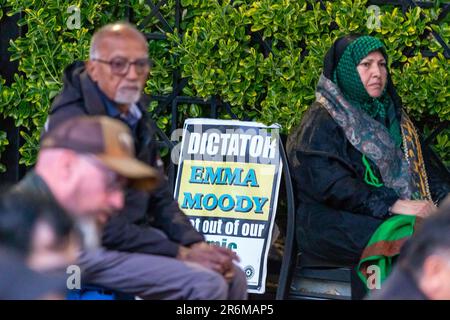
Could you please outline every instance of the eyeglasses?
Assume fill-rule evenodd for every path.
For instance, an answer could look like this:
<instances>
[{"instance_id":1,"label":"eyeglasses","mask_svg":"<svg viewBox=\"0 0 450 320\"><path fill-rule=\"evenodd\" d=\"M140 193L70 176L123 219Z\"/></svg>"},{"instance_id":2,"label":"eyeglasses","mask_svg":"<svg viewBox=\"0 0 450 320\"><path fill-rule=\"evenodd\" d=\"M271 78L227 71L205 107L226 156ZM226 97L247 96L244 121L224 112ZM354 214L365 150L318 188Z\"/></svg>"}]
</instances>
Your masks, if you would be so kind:
<instances>
[{"instance_id":1,"label":"eyeglasses","mask_svg":"<svg viewBox=\"0 0 450 320\"><path fill-rule=\"evenodd\" d=\"M105 182L106 190L111 192L116 191L122 191L126 187L128 183L128 179L124 177L113 171L107 167L99 160L95 156L91 155L85 155L83 158L103 172L105 178Z\"/></svg>"},{"instance_id":2,"label":"eyeglasses","mask_svg":"<svg viewBox=\"0 0 450 320\"><path fill-rule=\"evenodd\" d=\"M93 61L96 61L110 65L111 72L116 75L123 76L127 74L131 65L135 65L135 70L138 75L142 75L144 73L148 72L152 65L151 60L147 58L143 58L135 60L136 61L131 62L127 59L122 57L116 57L109 61L104 60L95 58Z\"/></svg>"}]
</instances>

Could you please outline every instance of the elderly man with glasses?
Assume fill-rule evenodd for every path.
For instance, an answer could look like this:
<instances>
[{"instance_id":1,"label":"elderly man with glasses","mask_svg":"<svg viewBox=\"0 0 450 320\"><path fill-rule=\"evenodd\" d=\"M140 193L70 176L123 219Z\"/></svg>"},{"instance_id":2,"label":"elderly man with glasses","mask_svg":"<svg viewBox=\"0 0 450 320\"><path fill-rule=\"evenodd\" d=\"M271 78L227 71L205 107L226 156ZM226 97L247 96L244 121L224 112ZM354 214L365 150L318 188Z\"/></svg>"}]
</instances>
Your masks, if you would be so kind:
<instances>
[{"instance_id":1,"label":"elderly man with glasses","mask_svg":"<svg viewBox=\"0 0 450 320\"><path fill-rule=\"evenodd\" d=\"M155 263L161 263L161 258L166 259L159 269L154 268L154 275L151 280L155 291L146 297L165 299L189 299L193 298L208 299L247 299L247 287L245 273L232 261L238 259L235 253L228 249L208 245L201 234L195 230L174 199L166 180L153 193L143 192L128 187L126 195L125 206L121 213L108 221L103 232L102 243L107 249L136 253L155 258ZM63 90L54 100L45 129L51 130L60 123L78 115L105 115L122 121L129 126L133 134L138 159L162 171L163 164L159 156L157 143L154 136L156 126L146 113L147 104L142 97L142 92L148 77L151 65L148 55L148 47L146 37L130 24L121 22L107 25L98 30L92 37L90 51L90 59L86 63L76 62L65 69ZM104 260L97 265L99 272L106 273L108 261ZM121 290L121 283L113 282L114 287L104 281L103 285Z\"/></svg>"}]
</instances>

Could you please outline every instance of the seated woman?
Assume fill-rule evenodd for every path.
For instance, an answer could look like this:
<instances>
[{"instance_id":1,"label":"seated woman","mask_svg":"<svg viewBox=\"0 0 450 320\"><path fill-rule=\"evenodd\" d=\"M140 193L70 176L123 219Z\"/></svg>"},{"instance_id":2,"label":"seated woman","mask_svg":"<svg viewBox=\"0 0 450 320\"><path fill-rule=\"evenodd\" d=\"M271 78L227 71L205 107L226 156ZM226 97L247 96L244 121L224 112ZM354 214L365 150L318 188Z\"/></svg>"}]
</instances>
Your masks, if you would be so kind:
<instances>
[{"instance_id":1,"label":"seated woman","mask_svg":"<svg viewBox=\"0 0 450 320\"><path fill-rule=\"evenodd\" d=\"M390 267L402 244L412 233L417 217L426 217L434 211L436 206L450 191L449 173L432 163L427 148L422 146L412 123L402 109L401 101L397 95L388 72L386 51L381 41L371 36L347 36L337 40L325 56L324 69L316 88L316 100L304 115L301 124L288 136L287 148L297 199L297 221L296 232L300 250L310 256L330 262L354 266L366 259L388 257L387 261L377 264L383 268L384 277L389 273Z\"/></svg>"}]
</instances>

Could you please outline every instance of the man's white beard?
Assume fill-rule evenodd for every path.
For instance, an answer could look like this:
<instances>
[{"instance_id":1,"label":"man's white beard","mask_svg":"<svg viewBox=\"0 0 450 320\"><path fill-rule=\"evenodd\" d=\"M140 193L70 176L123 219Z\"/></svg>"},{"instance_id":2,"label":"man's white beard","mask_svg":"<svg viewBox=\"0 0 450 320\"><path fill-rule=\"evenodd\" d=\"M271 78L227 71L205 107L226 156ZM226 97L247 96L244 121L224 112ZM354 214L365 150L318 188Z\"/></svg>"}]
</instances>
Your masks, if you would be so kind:
<instances>
[{"instance_id":1,"label":"man's white beard","mask_svg":"<svg viewBox=\"0 0 450 320\"><path fill-rule=\"evenodd\" d=\"M131 104L136 103L139 101L141 94L141 90L135 90L137 91L132 90L128 90L122 89L124 90L119 89L116 94L113 101L119 104Z\"/></svg>"},{"instance_id":2,"label":"man's white beard","mask_svg":"<svg viewBox=\"0 0 450 320\"><path fill-rule=\"evenodd\" d=\"M101 247L101 237L99 227L96 222L95 218L82 217L84 218L78 218L75 222L78 229L81 234L82 244L82 248L85 250L93 250Z\"/></svg>"}]
</instances>

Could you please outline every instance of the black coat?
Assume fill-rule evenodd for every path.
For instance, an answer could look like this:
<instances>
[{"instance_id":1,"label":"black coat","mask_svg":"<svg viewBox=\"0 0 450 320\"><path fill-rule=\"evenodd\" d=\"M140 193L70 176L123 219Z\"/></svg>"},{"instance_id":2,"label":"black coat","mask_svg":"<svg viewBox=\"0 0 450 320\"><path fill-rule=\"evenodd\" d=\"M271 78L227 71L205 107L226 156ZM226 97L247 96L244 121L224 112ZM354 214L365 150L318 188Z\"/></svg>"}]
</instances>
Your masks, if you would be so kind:
<instances>
[{"instance_id":1,"label":"black coat","mask_svg":"<svg viewBox=\"0 0 450 320\"><path fill-rule=\"evenodd\" d=\"M394 190L386 187L373 187L364 182L365 167L362 162L362 154L347 139L344 132L329 114L327 110L315 102L304 115L301 124L288 136L287 149L288 157L295 190L297 206L296 213L297 217L296 234L300 250L314 256L338 263L356 264L371 235L384 220L390 216L389 209L398 198ZM423 147L426 167L429 176L431 193L434 200L442 200L450 190L450 183L429 161L429 155L424 151L428 149ZM380 179L380 175L375 165L369 160L374 172Z\"/></svg>"},{"instance_id":2,"label":"black coat","mask_svg":"<svg viewBox=\"0 0 450 320\"><path fill-rule=\"evenodd\" d=\"M187 245L204 240L203 236L195 230L184 213L180 209L172 194L166 180L164 180L160 187L150 194L146 192L128 189L126 193L125 206L122 212L109 220L104 229L103 236L103 244L107 249L171 256L176 256L180 244ZM76 62L65 70L63 80L64 85L61 93L55 98L50 111L47 129L51 130L56 126L66 120L79 115L107 115L105 107L98 88L88 75L82 62ZM133 129L137 158L146 163L162 170L157 144L155 138L155 123L148 117L144 108L143 100L138 104L144 116L139 120L136 130Z\"/></svg>"}]
</instances>

